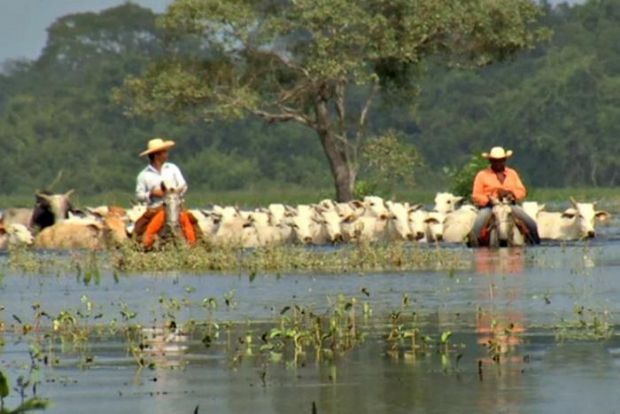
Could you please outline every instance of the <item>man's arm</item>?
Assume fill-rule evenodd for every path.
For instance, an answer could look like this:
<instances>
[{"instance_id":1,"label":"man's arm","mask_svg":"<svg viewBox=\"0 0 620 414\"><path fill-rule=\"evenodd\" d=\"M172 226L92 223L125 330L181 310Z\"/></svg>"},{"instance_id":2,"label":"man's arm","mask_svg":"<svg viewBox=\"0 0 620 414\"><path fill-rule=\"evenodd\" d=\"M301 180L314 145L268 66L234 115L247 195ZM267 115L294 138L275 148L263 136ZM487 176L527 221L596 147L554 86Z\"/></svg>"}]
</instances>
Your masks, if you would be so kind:
<instances>
[{"instance_id":1,"label":"man's arm","mask_svg":"<svg viewBox=\"0 0 620 414\"><path fill-rule=\"evenodd\" d=\"M138 174L135 194L137 200L142 203L148 203L150 200L150 192L149 192L144 174Z\"/></svg>"},{"instance_id":2,"label":"man's arm","mask_svg":"<svg viewBox=\"0 0 620 414\"><path fill-rule=\"evenodd\" d=\"M188 188L187 183L182 174L179 168L175 165L175 169L174 174L176 183L178 187L177 187L181 192L181 194L185 194Z\"/></svg>"},{"instance_id":3,"label":"man's arm","mask_svg":"<svg viewBox=\"0 0 620 414\"><path fill-rule=\"evenodd\" d=\"M518 174L515 170L511 170L514 177L513 182L511 182L511 186L507 190L511 191L514 195L516 201L521 201L526 197L527 193L526 189L521 180Z\"/></svg>"},{"instance_id":4,"label":"man's arm","mask_svg":"<svg viewBox=\"0 0 620 414\"><path fill-rule=\"evenodd\" d=\"M475 205L479 207L483 207L487 205L491 201L489 196L484 193L484 180L483 171L480 171L476 176L474 182L472 195L472 199Z\"/></svg>"}]
</instances>

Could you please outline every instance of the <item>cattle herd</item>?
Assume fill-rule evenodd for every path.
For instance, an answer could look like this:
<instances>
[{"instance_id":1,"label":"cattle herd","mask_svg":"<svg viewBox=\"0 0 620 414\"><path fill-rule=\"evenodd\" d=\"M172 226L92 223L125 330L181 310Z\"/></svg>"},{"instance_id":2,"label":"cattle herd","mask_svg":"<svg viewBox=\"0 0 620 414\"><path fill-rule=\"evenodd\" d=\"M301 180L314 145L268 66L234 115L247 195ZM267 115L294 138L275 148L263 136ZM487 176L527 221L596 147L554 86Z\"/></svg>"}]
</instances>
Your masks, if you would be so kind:
<instances>
[{"instance_id":1,"label":"cattle herd","mask_svg":"<svg viewBox=\"0 0 620 414\"><path fill-rule=\"evenodd\" d=\"M363 241L408 241L418 243L467 243L477 214L477 207L463 203L463 198L447 193L437 193L433 208L428 210L422 205L390 201L374 196L346 203L324 200L314 204L292 206L281 204L273 204L252 210L244 210L231 206L214 206L208 209L189 209L197 221L202 237L216 244L233 244L245 247L254 247L279 244L293 244L324 245ZM75 248L104 249L130 241L135 222L145 211L145 206L137 205L129 209L112 206L102 206L94 208L75 209L69 201L71 191L65 194L37 193L34 208L11 208L3 211L0 221L0 250L15 245L32 245L36 248L51 249L71 249ZM609 213L595 209L594 203L580 203L571 198L571 207L561 212L547 212L544 205L533 202L524 202L522 207L537 222L540 238L550 240L574 240L595 237L595 221L609 219ZM509 244L519 244L518 227L510 225L510 209L496 208L494 213L502 223L508 223L502 231Z\"/></svg>"}]
</instances>

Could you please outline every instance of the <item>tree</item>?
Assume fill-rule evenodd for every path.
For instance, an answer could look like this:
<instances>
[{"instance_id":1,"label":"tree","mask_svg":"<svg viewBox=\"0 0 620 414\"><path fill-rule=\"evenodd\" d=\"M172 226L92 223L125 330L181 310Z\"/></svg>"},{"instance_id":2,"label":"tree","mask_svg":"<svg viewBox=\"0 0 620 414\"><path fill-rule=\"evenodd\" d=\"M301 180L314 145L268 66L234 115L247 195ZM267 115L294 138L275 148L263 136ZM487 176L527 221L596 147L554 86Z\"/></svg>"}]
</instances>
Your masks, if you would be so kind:
<instances>
[{"instance_id":1,"label":"tree","mask_svg":"<svg viewBox=\"0 0 620 414\"><path fill-rule=\"evenodd\" d=\"M155 114L165 111L208 119L238 117L252 114L271 122L297 122L315 131L327 158L336 187L336 198L341 201L351 200L358 169L358 151L367 134L368 118L373 101L380 91L409 91L415 80L413 76L427 58L437 55L444 64L456 66L480 66L504 59L524 48L528 48L547 35L547 30L532 27L541 11L533 0L215 0L176 0L168 9L160 23L168 36L168 55L140 77L128 77L116 97L134 115ZM352 107L350 96L353 89L365 91L366 96L359 107Z\"/></svg>"}]
</instances>

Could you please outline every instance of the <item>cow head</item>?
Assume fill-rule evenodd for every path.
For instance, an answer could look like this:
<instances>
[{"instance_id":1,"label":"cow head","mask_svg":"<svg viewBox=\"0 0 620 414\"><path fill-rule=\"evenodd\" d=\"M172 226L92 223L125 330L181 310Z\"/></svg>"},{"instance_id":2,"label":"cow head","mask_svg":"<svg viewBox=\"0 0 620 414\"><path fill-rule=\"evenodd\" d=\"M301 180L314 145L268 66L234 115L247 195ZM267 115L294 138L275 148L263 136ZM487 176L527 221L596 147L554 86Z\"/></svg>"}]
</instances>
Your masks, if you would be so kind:
<instances>
[{"instance_id":1,"label":"cow head","mask_svg":"<svg viewBox=\"0 0 620 414\"><path fill-rule=\"evenodd\" d=\"M442 213L448 213L456 210L463 200L463 196L456 196L451 193L441 192L436 194L434 201L435 203L433 210Z\"/></svg>"},{"instance_id":2,"label":"cow head","mask_svg":"<svg viewBox=\"0 0 620 414\"><path fill-rule=\"evenodd\" d=\"M581 238L591 238L595 237L595 219L601 221L607 220L610 216L608 212L601 210L595 210L595 203L579 203L571 196L570 201L573 207L566 210L562 215L562 217L576 220L576 224L579 228L579 233Z\"/></svg>"}]
</instances>

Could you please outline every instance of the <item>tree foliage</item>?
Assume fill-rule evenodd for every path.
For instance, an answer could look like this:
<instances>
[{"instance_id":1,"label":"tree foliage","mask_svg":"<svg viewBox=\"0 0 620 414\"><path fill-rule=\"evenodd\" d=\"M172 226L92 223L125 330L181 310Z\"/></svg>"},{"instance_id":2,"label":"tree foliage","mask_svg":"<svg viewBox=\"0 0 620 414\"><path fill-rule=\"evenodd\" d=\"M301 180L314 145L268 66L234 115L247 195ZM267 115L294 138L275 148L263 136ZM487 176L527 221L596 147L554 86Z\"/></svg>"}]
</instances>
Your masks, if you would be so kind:
<instances>
[{"instance_id":1,"label":"tree foliage","mask_svg":"<svg viewBox=\"0 0 620 414\"><path fill-rule=\"evenodd\" d=\"M217 111L232 111L205 124L212 102L199 96L193 101L172 97L131 101L142 111L157 110L158 116L128 118L112 97L112 90L121 87L127 76L159 94L171 93L163 80L177 84L186 82L159 70L161 56L174 56L166 65L177 65L182 73L193 73L184 64L189 58L207 65L220 60L203 57L217 52L201 36L170 32L164 16L162 28L156 24L158 16L131 3L97 13L83 13L61 17L48 29L48 43L38 60L6 62L0 75L0 142L4 156L0 168L0 194L29 194L56 181L56 190L76 189L79 194L91 195L115 191L133 192L135 178L145 161L137 156L150 137L164 135L177 141L172 157L188 178L191 192L293 186L325 189L333 178L316 130L297 122L262 122L261 117L236 114L221 101ZM453 67L467 60L456 54L448 61L444 52L429 57L424 63L379 60L363 69L378 73L378 88L367 116L364 137L381 136L390 129L398 131L400 144L415 147L424 163L416 172L417 184L440 191L447 188L449 179L442 167L458 170L475 155L497 144L516 151L510 161L530 186L618 185L620 138L620 0L591 0L583 5L548 7L541 23L554 31L554 37L530 51L480 70L457 70ZM301 75L266 52L239 56L235 64L259 59L263 68L255 76L269 77L269 85L282 85L282 91L272 88L250 89L263 105L265 97L289 90ZM358 130L355 126L374 84L363 83L362 74L354 73L354 81L347 81L344 117L347 137L354 140ZM328 108L331 131L340 131L337 107L331 99ZM359 178L372 183L372 173L359 158ZM242 67L227 74L242 86ZM328 83L328 99L335 97L337 83ZM314 117L311 98L302 113ZM170 103L170 111L159 112L163 101ZM226 77L224 69L204 73ZM181 113L184 117L168 116L163 112ZM182 9L170 9L180 19ZM305 95L290 96L295 103ZM209 88L215 80L199 84ZM287 51L281 57L299 56ZM409 95L419 91L412 104ZM224 95L228 87L214 91ZM148 81L159 72L161 79ZM412 185L398 180L395 185Z\"/></svg>"},{"instance_id":2,"label":"tree foliage","mask_svg":"<svg viewBox=\"0 0 620 414\"><path fill-rule=\"evenodd\" d=\"M359 149L367 134L368 114L373 100L384 85L393 84L401 88L418 82L409 72L432 56L438 56L445 64L457 66L482 66L502 60L520 50L531 47L548 33L545 29L531 28L541 11L532 0L472 0L461 2L450 0L176 0L162 18L162 28L171 36L166 56L141 77L129 77L117 97L128 102L131 113L186 112L204 118L236 118L251 114L273 122L293 121L314 130L326 155L335 183L337 199L344 201L351 198L359 164ZM366 96L358 106L350 100L352 88L365 91Z\"/></svg>"}]
</instances>

